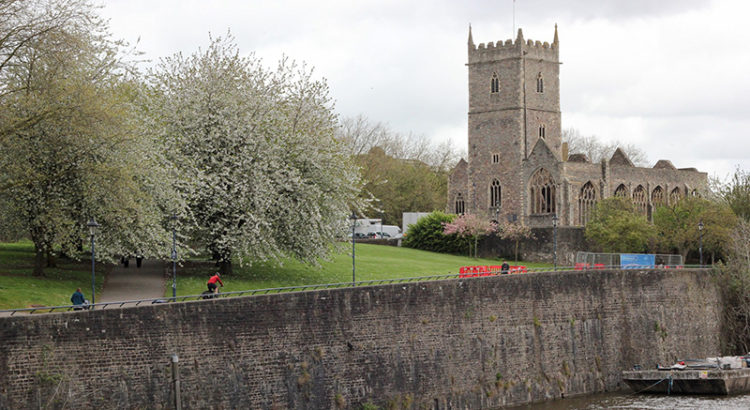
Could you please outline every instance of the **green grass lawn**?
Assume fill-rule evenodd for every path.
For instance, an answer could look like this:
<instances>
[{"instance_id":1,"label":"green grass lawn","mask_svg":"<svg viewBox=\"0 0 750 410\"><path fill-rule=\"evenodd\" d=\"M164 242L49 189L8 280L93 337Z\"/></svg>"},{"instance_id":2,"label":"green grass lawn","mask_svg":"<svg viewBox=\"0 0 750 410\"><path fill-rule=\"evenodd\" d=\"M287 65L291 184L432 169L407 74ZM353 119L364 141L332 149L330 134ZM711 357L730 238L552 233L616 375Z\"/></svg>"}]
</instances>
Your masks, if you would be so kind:
<instances>
[{"instance_id":1,"label":"green grass lawn","mask_svg":"<svg viewBox=\"0 0 750 410\"><path fill-rule=\"evenodd\" d=\"M461 266L476 265L498 265L502 262L498 259L478 259L382 245L358 244L355 249L356 257L356 281L378 280L440 275L457 274ZM251 266L235 264L233 275L222 278L226 286L220 290L227 292L251 289L259 289L316 284L352 282L352 266L351 247L344 246L330 261L321 261L319 267L303 264L295 260L285 260L280 263L255 263ZM192 265L188 264L183 268L178 267L178 295L200 294L206 288L206 281L215 269L209 264ZM518 263L529 268L551 267L551 264L524 262ZM171 289L168 285L167 295L171 296ZM516 263L509 261L512 266Z\"/></svg>"},{"instance_id":2,"label":"green grass lawn","mask_svg":"<svg viewBox=\"0 0 750 410\"><path fill-rule=\"evenodd\" d=\"M0 309L25 308L35 305L46 306L69 305L72 292L79 286L89 300L91 279L90 260L74 261L60 258L57 268L46 268L44 277L32 277L34 257L33 245L29 240L15 243L0 243ZM223 292L320 284L352 282L352 267L351 246L342 245L329 261L321 261L319 266L311 266L291 259L275 262L234 264L234 273L223 278L225 285ZM476 265L498 265L502 262L497 259L477 259L381 245L356 244L356 280L362 281L456 274L461 266ZM204 260L192 259L177 267L177 283L178 295L196 295L205 290L208 277L216 270L213 264ZM113 265L97 264L97 295L101 292L106 272L112 269ZM520 262L516 264L531 268L550 267L550 264ZM171 296L171 281L165 286L165 296Z\"/></svg>"},{"instance_id":3,"label":"green grass lawn","mask_svg":"<svg viewBox=\"0 0 750 410\"><path fill-rule=\"evenodd\" d=\"M21 241L14 243L0 243L0 309L21 308L30 307L34 305L48 306L69 305L71 296L77 287L81 287L86 297L90 299L91 287L91 267L90 260L75 261L59 258L57 268L45 268L45 277L33 277L34 252L33 245L30 241ZM103 265L97 264L97 292L101 291L105 269Z\"/></svg>"}]
</instances>

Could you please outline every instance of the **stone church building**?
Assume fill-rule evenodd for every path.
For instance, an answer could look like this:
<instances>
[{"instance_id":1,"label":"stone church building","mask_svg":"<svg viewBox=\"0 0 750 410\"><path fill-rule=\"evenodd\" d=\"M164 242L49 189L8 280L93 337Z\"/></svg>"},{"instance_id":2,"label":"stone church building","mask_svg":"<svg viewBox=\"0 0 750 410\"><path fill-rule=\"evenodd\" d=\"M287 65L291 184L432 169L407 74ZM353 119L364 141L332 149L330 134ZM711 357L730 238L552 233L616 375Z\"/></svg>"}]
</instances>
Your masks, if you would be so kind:
<instances>
[{"instance_id":1,"label":"stone church building","mask_svg":"<svg viewBox=\"0 0 750 410\"><path fill-rule=\"evenodd\" d=\"M707 174L692 168L675 168L669 160L660 160L651 168L636 167L622 150L618 149L609 160L592 164L584 154L567 154L567 145L561 141L560 79L559 41L556 25L552 43L525 40L520 29L515 40L475 45L469 28L468 47L469 99L468 122L468 158L460 160L449 176L447 211L453 213L475 213L500 221L518 221L532 227L547 227L552 225L552 219L556 214L559 226L585 226L597 201L613 196L623 196L631 199L639 212L651 218L652 209L661 204L670 204L688 195L697 195L707 189Z\"/></svg>"}]
</instances>

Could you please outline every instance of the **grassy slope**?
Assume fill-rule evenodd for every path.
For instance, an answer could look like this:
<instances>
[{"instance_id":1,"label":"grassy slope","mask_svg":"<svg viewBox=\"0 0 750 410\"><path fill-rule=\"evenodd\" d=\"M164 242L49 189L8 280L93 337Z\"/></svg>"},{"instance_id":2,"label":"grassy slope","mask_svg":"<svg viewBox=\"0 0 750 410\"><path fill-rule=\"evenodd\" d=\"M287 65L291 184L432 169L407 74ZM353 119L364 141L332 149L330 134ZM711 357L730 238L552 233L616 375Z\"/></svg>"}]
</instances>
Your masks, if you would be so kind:
<instances>
[{"instance_id":1,"label":"grassy slope","mask_svg":"<svg viewBox=\"0 0 750 410\"><path fill-rule=\"evenodd\" d=\"M476 259L460 256L441 254L405 248L378 245L358 244L355 249L356 257L356 279L359 281L453 274L457 274L460 267L470 265L499 265L501 261L494 259ZM351 248L344 246L339 253L333 256L330 261L321 261L319 268L303 264L295 260L285 260L282 265L275 263L256 263L251 266L234 266L234 275L224 278L225 286L221 291L231 291L315 284L350 282L352 278L352 265ZM183 269L178 268L178 295L198 294L205 289L205 283L212 270L211 265ZM551 264L518 262L528 267L547 267ZM172 294L168 285L168 295Z\"/></svg>"},{"instance_id":2,"label":"grassy slope","mask_svg":"<svg viewBox=\"0 0 750 410\"><path fill-rule=\"evenodd\" d=\"M81 287L85 295L90 299L91 281L91 268L90 261L75 261L59 259L57 268L46 268L44 277L35 277L31 276L34 260L33 244L28 240L15 243L0 243L0 309L19 308L29 307L35 305L53 306L70 304L70 297L77 287ZM104 268L97 264L97 292L101 291Z\"/></svg>"},{"instance_id":3,"label":"grassy slope","mask_svg":"<svg viewBox=\"0 0 750 410\"><path fill-rule=\"evenodd\" d=\"M45 278L31 277L34 257L33 246L28 240L16 243L0 243L0 309L21 308L36 305L52 306L69 304L70 296L77 287L81 287L86 297L90 299L90 260L78 261L60 260L57 268L47 268ZM437 275L457 274L460 266L473 265L499 265L500 261L496 259L477 259L381 245L356 244L356 280L361 281ZM282 264L271 262L239 265L235 264L233 275L224 278L225 286L222 291L232 291L316 284L349 282L352 278L351 246L341 246L340 250L328 261L322 261L318 267L307 265L294 260L284 260ZM215 270L211 263L197 263L191 260L183 267L177 267L178 295L200 294L205 289L207 277ZM97 264L97 295L101 292L104 272L112 267ZM546 267L550 264L520 263L528 267ZM167 283L165 296L171 296L171 283Z\"/></svg>"}]
</instances>

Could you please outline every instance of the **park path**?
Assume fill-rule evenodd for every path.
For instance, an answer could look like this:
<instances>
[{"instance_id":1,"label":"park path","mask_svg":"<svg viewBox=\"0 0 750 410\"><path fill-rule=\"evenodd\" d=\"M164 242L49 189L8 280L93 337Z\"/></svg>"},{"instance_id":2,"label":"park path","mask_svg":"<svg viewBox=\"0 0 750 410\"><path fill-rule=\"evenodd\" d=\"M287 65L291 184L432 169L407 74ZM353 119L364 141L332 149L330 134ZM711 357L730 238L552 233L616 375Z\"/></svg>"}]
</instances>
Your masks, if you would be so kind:
<instances>
[{"instance_id":1,"label":"park path","mask_svg":"<svg viewBox=\"0 0 750 410\"><path fill-rule=\"evenodd\" d=\"M164 262L159 260L144 260L141 268L137 268L134 258L130 260L129 267L125 268L122 264L119 264L110 271L107 277L100 295L97 295L96 303L159 298L163 298L165 289L164 266Z\"/></svg>"}]
</instances>

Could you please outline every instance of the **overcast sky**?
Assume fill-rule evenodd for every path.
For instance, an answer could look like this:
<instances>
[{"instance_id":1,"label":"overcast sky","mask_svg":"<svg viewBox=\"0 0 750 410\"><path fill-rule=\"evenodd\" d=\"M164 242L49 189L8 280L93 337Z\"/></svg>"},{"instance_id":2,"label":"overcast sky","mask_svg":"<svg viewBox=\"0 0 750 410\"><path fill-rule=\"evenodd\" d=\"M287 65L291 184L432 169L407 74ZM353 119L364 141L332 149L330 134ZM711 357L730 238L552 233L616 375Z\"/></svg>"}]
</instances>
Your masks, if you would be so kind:
<instances>
[{"instance_id":1,"label":"overcast sky","mask_svg":"<svg viewBox=\"0 0 750 410\"><path fill-rule=\"evenodd\" d=\"M135 43L140 37L139 47L152 61L179 51L191 53L208 44L208 34L221 35L231 30L242 53L254 52L270 67L284 54L315 67L316 75L327 78L339 115L347 117L363 114L371 120L387 123L395 131L427 136L435 141L451 140L456 148L467 150L467 35L471 23L475 44L515 38L513 0L479 1L431 0L318 0L314 1L234 0L105 0L102 12L110 21L113 36ZM522 28L526 39L552 42L556 22L560 39L562 128L575 128L585 135L597 135L601 140L630 142L645 150L652 165L657 159L670 159L676 167L693 167L724 179L738 166L750 171L750 144L746 143L750 121L750 27L747 23L750 2L738 0L516 0L515 5L515 28Z\"/></svg>"}]
</instances>

